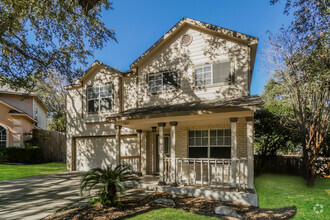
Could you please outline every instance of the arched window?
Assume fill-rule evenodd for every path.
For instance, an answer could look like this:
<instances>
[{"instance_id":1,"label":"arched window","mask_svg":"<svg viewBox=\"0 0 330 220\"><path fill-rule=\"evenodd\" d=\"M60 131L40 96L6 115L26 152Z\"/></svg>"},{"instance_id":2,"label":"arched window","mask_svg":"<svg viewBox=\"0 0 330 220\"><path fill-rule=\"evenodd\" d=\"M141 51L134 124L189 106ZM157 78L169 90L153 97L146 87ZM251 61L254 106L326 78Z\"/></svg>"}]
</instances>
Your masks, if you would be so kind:
<instances>
[{"instance_id":1,"label":"arched window","mask_svg":"<svg viewBox=\"0 0 330 220\"><path fill-rule=\"evenodd\" d=\"M8 142L7 137L7 129L4 127L0 125L0 148L6 148L7 146L7 140Z\"/></svg>"}]
</instances>

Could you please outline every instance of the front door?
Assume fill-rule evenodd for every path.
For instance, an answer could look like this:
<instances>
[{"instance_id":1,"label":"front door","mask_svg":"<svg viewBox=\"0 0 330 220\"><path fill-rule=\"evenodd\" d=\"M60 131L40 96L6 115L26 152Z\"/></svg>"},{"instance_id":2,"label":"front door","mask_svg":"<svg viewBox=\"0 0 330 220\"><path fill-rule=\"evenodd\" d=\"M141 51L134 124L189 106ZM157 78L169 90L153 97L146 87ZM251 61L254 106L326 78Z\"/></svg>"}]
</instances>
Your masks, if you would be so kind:
<instances>
[{"instance_id":1,"label":"front door","mask_svg":"<svg viewBox=\"0 0 330 220\"><path fill-rule=\"evenodd\" d=\"M155 151L156 155L156 174L159 174L159 136L157 133L156 138L156 144L155 148L156 147ZM164 137L164 143L163 141L164 145L164 157L167 156L169 156L169 150L170 150L169 146L170 136L169 134L165 134Z\"/></svg>"}]
</instances>

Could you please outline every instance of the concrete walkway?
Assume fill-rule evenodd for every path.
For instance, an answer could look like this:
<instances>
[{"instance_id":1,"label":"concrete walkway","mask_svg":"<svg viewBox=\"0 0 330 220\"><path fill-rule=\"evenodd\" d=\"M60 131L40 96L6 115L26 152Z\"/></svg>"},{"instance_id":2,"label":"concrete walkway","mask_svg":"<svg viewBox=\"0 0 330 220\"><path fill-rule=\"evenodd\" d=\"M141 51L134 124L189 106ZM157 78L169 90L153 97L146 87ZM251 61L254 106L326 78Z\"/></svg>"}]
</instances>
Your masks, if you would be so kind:
<instances>
[{"instance_id":1,"label":"concrete walkway","mask_svg":"<svg viewBox=\"0 0 330 220\"><path fill-rule=\"evenodd\" d=\"M79 186L81 177L83 173L79 172L72 172L68 173L65 173L23 178L19 179L0 181L0 219L22 219L27 220L40 219L48 215L61 208L63 208L81 199L79 192Z\"/></svg>"}]
</instances>

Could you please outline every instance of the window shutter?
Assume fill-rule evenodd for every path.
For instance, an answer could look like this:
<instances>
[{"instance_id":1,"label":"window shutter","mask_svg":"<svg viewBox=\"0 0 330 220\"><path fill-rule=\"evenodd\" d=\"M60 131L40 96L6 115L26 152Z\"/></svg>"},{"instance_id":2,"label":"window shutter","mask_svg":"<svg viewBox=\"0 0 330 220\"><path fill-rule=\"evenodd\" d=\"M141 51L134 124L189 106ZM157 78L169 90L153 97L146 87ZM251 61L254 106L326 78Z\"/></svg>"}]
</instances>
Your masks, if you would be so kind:
<instances>
[{"instance_id":1,"label":"window shutter","mask_svg":"<svg viewBox=\"0 0 330 220\"><path fill-rule=\"evenodd\" d=\"M218 83L226 82L230 82L232 81L231 76L231 63L232 62L228 61L226 62L225 62L213 64L213 84Z\"/></svg>"}]
</instances>

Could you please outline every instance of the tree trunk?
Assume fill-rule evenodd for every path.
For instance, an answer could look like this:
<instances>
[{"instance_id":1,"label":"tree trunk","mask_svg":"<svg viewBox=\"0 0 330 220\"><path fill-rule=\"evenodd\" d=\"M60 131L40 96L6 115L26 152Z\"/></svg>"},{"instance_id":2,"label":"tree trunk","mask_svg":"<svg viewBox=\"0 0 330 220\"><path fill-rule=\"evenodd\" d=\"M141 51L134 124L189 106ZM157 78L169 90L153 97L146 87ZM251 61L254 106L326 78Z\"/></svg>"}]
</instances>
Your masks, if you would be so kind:
<instances>
[{"instance_id":1,"label":"tree trunk","mask_svg":"<svg viewBox=\"0 0 330 220\"><path fill-rule=\"evenodd\" d=\"M308 166L307 175L307 184L306 182L307 187L311 187L310 188L314 186L315 174L315 164L307 163L309 164L305 164ZM311 160L307 161L310 162L310 161Z\"/></svg>"},{"instance_id":2,"label":"tree trunk","mask_svg":"<svg viewBox=\"0 0 330 220\"><path fill-rule=\"evenodd\" d=\"M111 206L115 206L117 202L116 196L117 192L116 186L112 184L110 184L107 189L108 191L108 198L111 202Z\"/></svg>"}]
</instances>

